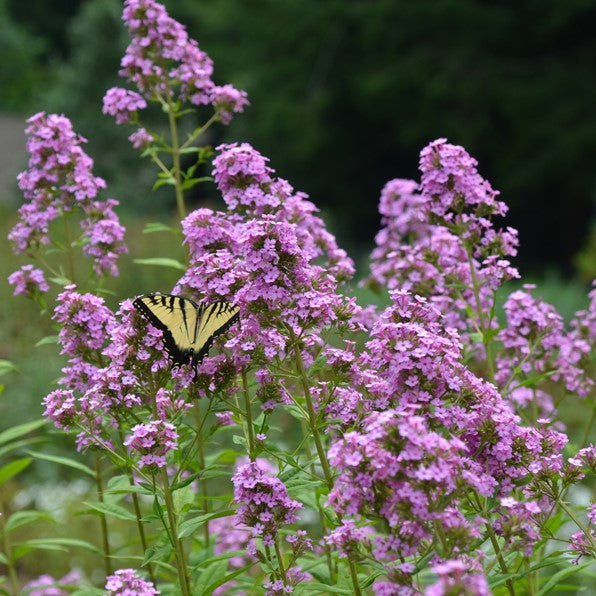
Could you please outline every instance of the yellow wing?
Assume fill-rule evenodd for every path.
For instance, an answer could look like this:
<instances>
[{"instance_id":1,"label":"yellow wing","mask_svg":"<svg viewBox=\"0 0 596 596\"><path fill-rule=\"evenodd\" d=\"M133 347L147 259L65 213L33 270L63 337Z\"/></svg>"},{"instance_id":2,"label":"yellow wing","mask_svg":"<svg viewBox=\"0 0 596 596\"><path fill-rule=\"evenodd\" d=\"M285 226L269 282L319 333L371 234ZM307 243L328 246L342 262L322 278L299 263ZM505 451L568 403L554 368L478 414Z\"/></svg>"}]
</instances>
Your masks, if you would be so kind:
<instances>
[{"instance_id":1,"label":"yellow wing","mask_svg":"<svg viewBox=\"0 0 596 596\"><path fill-rule=\"evenodd\" d=\"M215 337L223 333L234 323L239 319L239 308L227 302L217 302L206 305L200 305L189 299L179 296L156 293L137 297L133 304L153 325L162 330L164 339L164 346L175 366L191 362L193 366L199 364L207 353Z\"/></svg>"}]
</instances>

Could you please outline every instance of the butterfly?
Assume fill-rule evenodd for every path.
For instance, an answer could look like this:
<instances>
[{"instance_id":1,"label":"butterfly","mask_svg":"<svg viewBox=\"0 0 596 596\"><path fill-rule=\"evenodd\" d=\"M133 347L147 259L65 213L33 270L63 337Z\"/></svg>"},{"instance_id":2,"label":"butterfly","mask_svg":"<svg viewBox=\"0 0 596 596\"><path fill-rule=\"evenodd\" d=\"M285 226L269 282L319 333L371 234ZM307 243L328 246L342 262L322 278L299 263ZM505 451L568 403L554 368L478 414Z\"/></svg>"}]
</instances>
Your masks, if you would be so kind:
<instances>
[{"instance_id":1,"label":"butterfly","mask_svg":"<svg viewBox=\"0 0 596 596\"><path fill-rule=\"evenodd\" d=\"M232 325L239 320L239 308L228 302L215 302L208 304L198 304L192 300L180 296L157 293L138 296L133 302L133 306L153 325L162 331L163 335L164 348L168 354L174 367L189 363L196 369L208 352L213 342L214 338L224 333Z\"/></svg>"}]
</instances>

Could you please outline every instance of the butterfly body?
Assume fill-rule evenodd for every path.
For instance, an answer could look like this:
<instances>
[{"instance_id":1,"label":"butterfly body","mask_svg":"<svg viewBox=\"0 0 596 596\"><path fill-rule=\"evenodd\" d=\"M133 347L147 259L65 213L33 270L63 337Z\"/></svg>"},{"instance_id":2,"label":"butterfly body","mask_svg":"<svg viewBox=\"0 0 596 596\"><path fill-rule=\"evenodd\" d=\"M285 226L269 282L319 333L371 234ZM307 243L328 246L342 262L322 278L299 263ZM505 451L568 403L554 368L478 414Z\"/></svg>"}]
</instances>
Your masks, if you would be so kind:
<instances>
[{"instance_id":1,"label":"butterfly body","mask_svg":"<svg viewBox=\"0 0 596 596\"><path fill-rule=\"evenodd\" d=\"M215 302L207 304L198 304L192 300L175 295L156 293L139 296L133 301L133 305L149 322L162 331L163 335L164 348L172 361L172 366L178 366L189 363L195 368L203 359L208 352L213 342L214 338L224 333L233 324L239 320L239 308L227 302Z\"/></svg>"}]
</instances>

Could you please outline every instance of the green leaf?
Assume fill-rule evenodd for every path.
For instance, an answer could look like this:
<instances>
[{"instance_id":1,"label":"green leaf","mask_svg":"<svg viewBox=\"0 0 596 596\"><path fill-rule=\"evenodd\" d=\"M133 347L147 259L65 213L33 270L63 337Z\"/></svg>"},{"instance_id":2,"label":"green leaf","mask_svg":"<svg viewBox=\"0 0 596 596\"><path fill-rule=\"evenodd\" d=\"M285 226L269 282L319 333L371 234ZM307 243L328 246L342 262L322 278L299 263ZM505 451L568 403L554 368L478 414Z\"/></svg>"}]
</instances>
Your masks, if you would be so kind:
<instances>
[{"instance_id":1,"label":"green leaf","mask_svg":"<svg viewBox=\"0 0 596 596\"><path fill-rule=\"evenodd\" d=\"M191 535L195 533L199 527L209 520L233 515L236 510L230 509L228 510L220 511L201 515L184 521L178 526L178 537L183 538Z\"/></svg>"},{"instance_id":2,"label":"green leaf","mask_svg":"<svg viewBox=\"0 0 596 596\"><path fill-rule=\"evenodd\" d=\"M11 361L7 360L0 359L0 376L2 376L10 372L14 372L18 370L17 368Z\"/></svg>"},{"instance_id":3,"label":"green leaf","mask_svg":"<svg viewBox=\"0 0 596 596\"><path fill-rule=\"evenodd\" d=\"M174 492L181 489L186 487L196 480L202 477L202 472L197 472L192 474L186 478L172 485L170 491Z\"/></svg>"},{"instance_id":4,"label":"green leaf","mask_svg":"<svg viewBox=\"0 0 596 596\"><path fill-rule=\"evenodd\" d=\"M168 232L178 234L178 230L177 229L167 225L160 222L151 222L147 223L142 233L145 234L149 234L159 232Z\"/></svg>"},{"instance_id":5,"label":"green leaf","mask_svg":"<svg viewBox=\"0 0 596 596\"><path fill-rule=\"evenodd\" d=\"M58 343L58 339L59 339L58 335L49 335L44 337L37 342L36 341L35 347L39 347L39 346L52 344L53 345Z\"/></svg>"},{"instance_id":6,"label":"green leaf","mask_svg":"<svg viewBox=\"0 0 596 596\"><path fill-rule=\"evenodd\" d=\"M191 570L194 571L210 564L215 561L226 560L235 557L241 557L246 555L246 550L238 550L236 551L229 551L216 556L206 558L199 561L191 567ZM206 549L203 553L207 553Z\"/></svg>"},{"instance_id":7,"label":"green leaf","mask_svg":"<svg viewBox=\"0 0 596 596\"><path fill-rule=\"evenodd\" d=\"M350 596L354 593L352 590L341 588L336 586L319 584L317 583L308 582L306 583L301 583L300 586L306 590L304 591L317 592L322 592L340 594L344 594Z\"/></svg>"},{"instance_id":8,"label":"green leaf","mask_svg":"<svg viewBox=\"0 0 596 596\"><path fill-rule=\"evenodd\" d=\"M19 458L21 459L14 460L10 462L1 468L0 469L0 487L11 478L15 476L30 465L33 460L30 458Z\"/></svg>"},{"instance_id":9,"label":"green leaf","mask_svg":"<svg viewBox=\"0 0 596 596\"><path fill-rule=\"evenodd\" d=\"M190 178L188 179L182 183L181 188L183 190L187 190L191 188L192 188L198 184L212 180L212 178L208 176L204 176L206 177Z\"/></svg>"},{"instance_id":10,"label":"green leaf","mask_svg":"<svg viewBox=\"0 0 596 596\"><path fill-rule=\"evenodd\" d=\"M212 583L216 583L221 579L226 576L228 564L228 562L224 560L220 561L215 561L204 568L192 591L193 594L197 595L207 595L212 593L207 589Z\"/></svg>"},{"instance_id":11,"label":"green leaf","mask_svg":"<svg viewBox=\"0 0 596 596\"><path fill-rule=\"evenodd\" d=\"M105 590L100 589L92 587L83 587L72 592L71 596L105 596Z\"/></svg>"},{"instance_id":12,"label":"green leaf","mask_svg":"<svg viewBox=\"0 0 596 596\"><path fill-rule=\"evenodd\" d=\"M95 477L95 473L92 469L78 461L65 457L37 452L29 451L27 453L36 459L43 460L58 464L78 470L92 477Z\"/></svg>"},{"instance_id":13,"label":"green leaf","mask_svg":"<svg viewBox=\"0 0 596 596\"><path fill-rule=\"evenodd\" d=\"M308 422L308 417L304 411L300 408L293 404L285 404L282 408L286 411L293 417L299 420L303 420Z\"/></svg>"},{"instance_id":14,"label":"green leaf","mask_svg":"<svg viewBox=\"0 0 596 596\"><path fill-rule=\"evenodd\" d=\"M16 512L10 516L6 523L6 532L8 533L18 528L41 521L55 522L56 521L53 516L46 512L33 510L25 510Z\"/></svg>"},{"instance_id":15,"label":"green leaf","mask_svg":"<svg viewBox=\"0 0 596 596\"><path fill-rule=\"evenodd\" d=\"M248 570L252 568L257 563L252 563L225 575L224 577L217 580L210 584L207 588L203 593L209 596L215 590L222 585ZM199 581L202 581L203 575L201 575Z\"/></svg>"},{"instance_id":16,"label":"green leaf","mask_svg":"<svg viewBox=\"0 0 596 596\"><path fill-rule=\"evenodd\" d=\"M58 285L63 287L71 284L72 282L69 278L56 276L57 277L50 277L49 280Z\"/></svg>"},{"instance_id":17,"label":"green leaf","mask_svg":"<svg viewBox=\"0 0 596 596\"><path fill-rule=\"evenodd\" d=\"M176 182L174 178L173 177L169 177L165 178L165 177L157 180L154 184L151 190L155 190L165 185L175 186Z\"/></svg>"},{"instance_id":18,"label":"green leaf","mask_svg":"<svg viewBox=\"0 0 596 596\"><path fill-rule=\"evenodd\" d=\"M538 385L541 381L548 378L558 371L547 371L545 373L528 378L522 381L518 385L518 387L534 387ZM515 370L515 374L519 375L523 374L520 368L516 366Z\"/></svg>"},{"instance_id":19,"label":"green leaf","mask_svg":"<svg viewBox=\"0 0 596 596\"><path fill-rule=\"evenodd\" d=\"M174 259L162 257L155 257L157 258L134 259L133 262L137 264L167 267L173 268L179 270L186 271L186 266Z\"/></svg>"},{"instance_id":20,"label":"green leaf","mask_svg":"<svg viewBox=\"0 0 596 596\"><path fill-rule=\"evenodd\" d=\"M161 546L149 547L145 552L145 557L143 561L141 566L143 567L152 562L156 561L167 560L170 556L173 550L172 546L169 544L159 545Z\"/></svg>"},{"instance_id":21,"label":"green leaf","mask_svg":"<svg viewBox=\"0 0 596 596\"><path fill-rule=\"evenodd\" d=\"M589 560L578 566L572 565L552 575L541 587L538 592L538 596L542 596L550 592L553 588L558 587L562 580L593 564L593 561Z\"/></svg>"},{"instance_id":22,"label":"green leaf","mask_svg":"<svg viewBox=\"0 0 596 596\"><path fill-rule=\"evenodd\" d=\"M24 435L46 424L46 419L40 419L29 422L15 426L7 430L0 433L0 445L9 441L11 441Z\"/></svg>"},{"instance_id":23,"label":"green leaf","mask_svg":"<svg viewBox=\"0 0 596 596\"><path fill-rule=\"evenodd\" d=\"M84 502L83 504L100 513L120 519L130 521L136 521L137 519L135 515L122 506L101 502Z\"/></svg>"},{"instance_id":24,"label":"green leaf","mask_svg":"<svg viewBox=\"0 0 596 596\"><path fill-rule=\"evenodd\" d=\"M65 538L47 538L43 539L33 539L15 544L14 557L15 560L33 550L47 550L68 552L68 547L79 547L92 552L98 555L103 555L102 551L90 543L82 540Z\"/></svg>"},{"instance_id":25,"label":"green leaf","mask_svg":"<svg viewBox=\"0 0 596 596\"><path fill-rule=\"evenodd\" d=\"M39 443L45 440L43 437L32 437L9 443L0 449L0 457L4 456L12 451L37 443Z\"/></svg>"}]
</instances>

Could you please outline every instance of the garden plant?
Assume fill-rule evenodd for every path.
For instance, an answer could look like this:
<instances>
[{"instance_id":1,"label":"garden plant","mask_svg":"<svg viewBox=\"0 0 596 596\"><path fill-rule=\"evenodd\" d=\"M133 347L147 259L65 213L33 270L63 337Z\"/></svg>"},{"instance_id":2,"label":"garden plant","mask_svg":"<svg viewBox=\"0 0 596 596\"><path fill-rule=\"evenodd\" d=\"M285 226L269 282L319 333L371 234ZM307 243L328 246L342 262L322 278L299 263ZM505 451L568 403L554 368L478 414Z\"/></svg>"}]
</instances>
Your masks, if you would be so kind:
<instances>
[{"instance_id":1,"label":"garden plant","mask_svg":"<svg viewBox=\"0 0 596 596\"><path fill-rule=\"evenodd\" d=\"M126 0L122 18L131 38L119 73L129 86L106 91L103 112L131 130L131 145L156 166L157 185L172 189L180 225L150 224L147 234L172 234L187 251L184 264L168 255L137 255L140 266L173 267L181 271L175 287L163 287L156 273L154 291L183 296L205 304L224 301L239 308L239 321L217 338L201 364L172 367L162 335L133 305L134 296L119 296L117 313L105 304L110 277L118 275L118 257L128 250L117 210L71 122L64 115L39 113L27 120L28 168L17 178L25 200L10 236L15 252L32 260L9 277L15 294L35 299L57 326L56 347L68 359L55 386L43 399L43 414L86 459L67 463L94 478L98 499L85 505L99 532L96 545L64 540L58 544L93 549L102 565L102 583L74 572L62 578L47 574L23 587L18 562L45 542L14 540L15 530L40 519L34 510L1 517L3 594L333 594L426 595L545 594L564 584L591 582L596 551L596 505L576 502L574 496L596 470L596 448L588 442L594 415L592 347L596 338L596 289L569 324L526 283L510 292L508 282L521 277L511 260L519 249L517 232L501 223L508 209L465 149L439 137L420 151L420 181L393 179L381 190L381 224L367 277L358 282L386 297L386 308L359 303L354 263L326 228L313 203L268 165L268 159L245 142L208 146L209 132L248 108L248 95L229 84L215 85L212 60L156 0ZM217 187L222 209L188 209L188 194L197 185ZM39 422L0 433L0 447L15 454ZM564 413L567 405L586 410L585 426L570 439ZM0 469L2 483L24 469L32 460L23 456ZM125 524L134 538L114 546L113 527ZM73 255L80 251L90 262L85 275L73 267Z\"/></svg>"}]
</instances>

